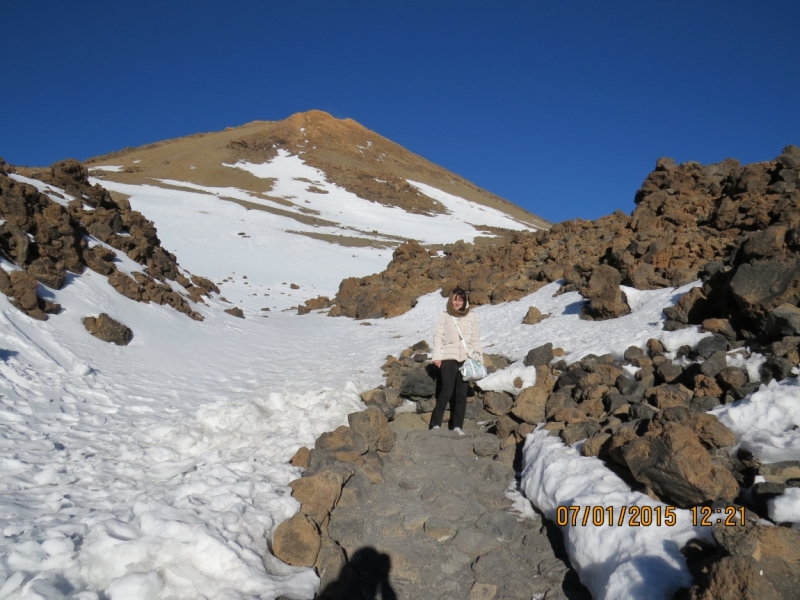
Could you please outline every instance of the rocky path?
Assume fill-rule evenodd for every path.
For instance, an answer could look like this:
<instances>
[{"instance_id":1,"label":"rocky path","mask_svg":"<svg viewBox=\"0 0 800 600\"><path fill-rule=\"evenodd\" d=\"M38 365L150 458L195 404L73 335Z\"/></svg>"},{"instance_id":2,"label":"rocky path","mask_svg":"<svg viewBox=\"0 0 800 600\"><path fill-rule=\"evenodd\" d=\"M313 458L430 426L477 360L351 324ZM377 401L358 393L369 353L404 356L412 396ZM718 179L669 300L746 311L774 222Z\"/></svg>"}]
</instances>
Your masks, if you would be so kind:
<instances>
[{"instance_id":1,"label":"rocky path","mask_svg":"<svg viewBox=\"0 0 800 600\"><path fill-rule=\"evenodd\" d=\"M350 560L337 580L321 590L318 597L328 599L469 600L553 599L558 598L587 599L591 598L567 563L560 532L550 529L536 513L524 518L514 511L506 492L514 476L513 469L492 458L500 450L498 437L480 430L468 421L464 437L446 430L430 431L420 415L398 415L391 425L398 436L393 450L384 456L383 483L373 484L359 472L345 484L340 500L330 518L328 534L344 548Z\"/></svg>"}]
</instances>

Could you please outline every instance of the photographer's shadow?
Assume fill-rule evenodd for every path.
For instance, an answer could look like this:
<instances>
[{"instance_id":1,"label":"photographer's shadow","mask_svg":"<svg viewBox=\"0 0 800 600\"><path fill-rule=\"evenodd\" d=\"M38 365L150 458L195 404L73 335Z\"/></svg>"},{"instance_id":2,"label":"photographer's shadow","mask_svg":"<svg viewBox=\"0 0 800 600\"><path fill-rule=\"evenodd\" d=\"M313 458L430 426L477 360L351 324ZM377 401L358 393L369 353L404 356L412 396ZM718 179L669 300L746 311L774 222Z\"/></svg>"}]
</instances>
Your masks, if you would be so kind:
<instances>
[{"instance_id":1,"label":"photographer's shadow","mask_svg":"<svg viewBox=\"0 0 800 600\"><path fill-rule=\"evenodd\" d=\"M357 551L342 569L338 579L325 587L315 598L322 600L398 600L389 580L389 575L391 568L391 560L389 555L381 553L371 547L364 547Z\"/></svg>"}]
</instances>

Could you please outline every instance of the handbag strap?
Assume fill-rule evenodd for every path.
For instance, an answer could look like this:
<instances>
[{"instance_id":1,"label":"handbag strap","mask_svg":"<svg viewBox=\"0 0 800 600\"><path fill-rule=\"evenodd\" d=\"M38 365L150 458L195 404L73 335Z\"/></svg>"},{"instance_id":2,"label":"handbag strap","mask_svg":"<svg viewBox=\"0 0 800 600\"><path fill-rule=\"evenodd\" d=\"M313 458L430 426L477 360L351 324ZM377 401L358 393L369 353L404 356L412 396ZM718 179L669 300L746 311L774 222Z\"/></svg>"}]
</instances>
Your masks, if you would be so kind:
<instances>
[{"instance_id":1,"label":"handbag strap","mask_svg":"<svg viewBox=\"0 0 800 600\"><path fill-rule=\"evenodd\" d=\"M457 330L459 337L461 342L464 347L466 354L469 359L470 356L470 352L466 344L462 334L459 327L458 323L455 317L451 317Z\"/></svg>"}]
</instances>

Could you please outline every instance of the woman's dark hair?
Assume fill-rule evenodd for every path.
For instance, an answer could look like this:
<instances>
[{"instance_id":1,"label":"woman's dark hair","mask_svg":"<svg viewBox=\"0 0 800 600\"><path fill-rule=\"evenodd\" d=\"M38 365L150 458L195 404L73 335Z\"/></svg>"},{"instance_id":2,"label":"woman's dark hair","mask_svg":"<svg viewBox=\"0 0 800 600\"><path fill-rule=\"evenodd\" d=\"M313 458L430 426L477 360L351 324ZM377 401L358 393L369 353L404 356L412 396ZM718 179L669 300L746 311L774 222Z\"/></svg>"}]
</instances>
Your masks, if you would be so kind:
<instances>
[{"instance_id":1,"label":"woman's dark hair","mask_svg":"<svg viewBox=\"0 0 800 600\"><path fill-rule=\"evenodd\" d=\"M460 298L465 305L467 304L468 294L469 293L458 287L452 291L451 295L455 298Z\"/></svg>"}]
</instances>

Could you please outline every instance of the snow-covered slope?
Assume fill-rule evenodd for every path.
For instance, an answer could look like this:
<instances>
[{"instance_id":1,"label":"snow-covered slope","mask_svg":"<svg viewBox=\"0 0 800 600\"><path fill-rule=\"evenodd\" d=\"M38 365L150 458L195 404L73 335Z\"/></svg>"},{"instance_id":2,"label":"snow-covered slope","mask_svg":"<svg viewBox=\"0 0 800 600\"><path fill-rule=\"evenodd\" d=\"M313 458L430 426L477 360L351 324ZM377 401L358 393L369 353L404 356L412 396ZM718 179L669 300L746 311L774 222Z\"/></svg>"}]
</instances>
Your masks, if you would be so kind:
<instances>
[{"instance_id":1,"label":"snow-covered slope","mask_svg":"<svg viewBox=\"0 0 800 600\"><path fill-rule=\"evenodd\" d=\"M217 298L195 308L206 318L198 323L166 306L138 303L121 296L96 272L72 275L59 291L43 290L64 308L45 322L30 319L0 294L0 483L0 598L131 598L312 598L318 580L312 570L287 567L270 556L267 543L277 524L298 510L287 484L300 473L287 462L300 445L311 445L318 435L346 422L346 415L361 408L358 392L381 383L384 357L430 336L444 300L436 293L421 298L415 309L395 319L360 322L316 312L302 317L286 309L318 294L333 294L341 278L380 271L389 260L389 249L347 247L285 232L284 217L230 203L210 191L103 183L130 196L133 207L154 220L165 248L177 253L181 265L222 283L222 295L245 311L245 320L222 312L232 305ZM582 299L576 292L555 296L556 282L517 302L478 307L486 350L520 360L530 348L549 341L565 349L569 362L591 352L600 354L659 337L669 350L700 339L696 328L664 333L662 309L691 287L643 292L626 289L633 313L613 321L583 322L578 315ZM639 598L660 571L637 570L638 565L662 561L677 582L684 582L687 570L677 550L692 528L649 530L648 543L629 552L631 561L606 561L635 542L635 532L621 532L614 544L570 536L572 559L596 594L610 580L616 597ZM105 312L132 328L135 337L127 347L116 347L87 334L81 318ZM548 449L528 453L528 484L554 460L582 460L550 438ZM598 478L615 490L621 483L596 460L581 481L588 486ZM447 242L463 236L466 226L454 218L429 234ZM523 316L532 304L552 316L536 326L519 326ZM540 498L528 488L530 498L545 511L563 498L543 487ZM415 220L388 219L397 233L418 231ZM522 367L515 365L495 382L501 389ZM342 209L358 214L357 204L341 194ZM128 271L138 266L120 254L116 263ZM362 226L368 229L370 216L361 213Z\"/></svg>"}]
</instances>

